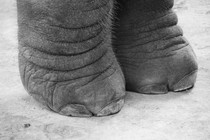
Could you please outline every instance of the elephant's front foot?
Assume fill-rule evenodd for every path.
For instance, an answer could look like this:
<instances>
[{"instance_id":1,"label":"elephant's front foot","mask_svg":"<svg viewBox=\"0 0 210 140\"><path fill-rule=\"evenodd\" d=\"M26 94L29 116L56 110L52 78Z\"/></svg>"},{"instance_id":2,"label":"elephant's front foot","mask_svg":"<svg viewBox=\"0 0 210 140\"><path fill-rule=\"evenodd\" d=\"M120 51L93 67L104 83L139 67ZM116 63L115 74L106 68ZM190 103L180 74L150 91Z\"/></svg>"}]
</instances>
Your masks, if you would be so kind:
<instances>
[{"instance_id":1,"label":"elephant's front foot","mask_svg":"<svg viewBox=\"0 0 210 140\"><path fill-rule=\"evenodd\" d=\"M168 51L169 50L162 50L152 53L141 53L136 50L125 54L121 53L118 53L118 57L122 66L125 75L126 81L126 86L128 90L148 94L163 94L169 91L183 91L189 89L193 87L196 79L197 71L197 66L190 46L186 46L181 49ZM174 48L179 46L173 46Z\"/></svg>"},{"instance_id":2,"label":"elephant's front foot","mask_svg":"<svg viewBox=\"0 0 210 140\"><path fill-rule=\"evenodd\" d=\"M182 36L178 36L170 37L169 36L162 38L163 32L160 32L156 34L156 33L148 35L147 39L141 39L137 41L131 45L120 45L120 48L117 49L117 56L119 60L123 70L125 76L127 89L133 91L142 93L155 94L159 94L166 93L169 91L182 91L190 88L194 85L196 78L197 70L197 66L194 53L191 47ZM152 38L154 34L159 35L162 39L154 42ZM166 34L167 33L173 30L169 29L160 29L163 30L167 30ZM178 26L172 28L175 28L178 30Z\"/></svg>"},{"instance_id":3,"label":"elephant's front foot","mask_svg":"<svg viewBox=\"0 0 210 140\"><path fill-rule=\"evenodd\" d=\"M90 0L74 1L70 0L64 1L57 1L53 0L49 1L33 1L17 0L18 4L19 48L19 61L20 73L23 84L27 91L37 100L42 102L54 111L63 115L80 117L99 116L104 116L116 113L122 108L124 102L125 90L124 77L112 50L111 37L111 19L113 4L113 0L88 1Z\"/></svg>"},{"instance_id":4,"label":"elephant's front foot","mask_svg":"<svg viewBox=\"0 0 210 140\"><path fill-rule=\"evenodd\" d=\"M126 86L127 90L148 94L163 94L169 91L181 91L189 89L193 87L196 79L197 71L197 65L195 55L191 47L184 37L181 28L177 26L177 17L173 11L165 9L161 10L153 11L146 11L146 9L138 9L140 11L132 10L132 3L125 2L124 8L130 12L124 13L123 10L119 12L119 21L118 25L120 25L116 30L116 39L114 43L116 50L117 57L122 67L125 76L126 82Z\"/></svg>"},{"instance_id":5,"label":"elephant's front foot","mask_svg":"<svg viewBox=\"0 0 210 140\"><path fill-rule=\"evenodd\" d=\"M100 53L102 50L96 50L98 55L93 54L91 55L92 52L85 53L80 56L73 56L66 60L67 65L64 64L65 60L63 56L57 56L57 57L44 54L27 47L19 53L19 57L20 71L23 84L29 93L38 101L43 103L51 109L56 112L63 115L70 116L81 117L100 116L104 116L114 114L120 111L123 106L124 102L125 90L124 85L124 78L120 68L112 52L111 48L103 50L106 52ZM44 61L44 57L47 57L49 59L45 59L46 63L40 63ZM81 63L74 64L75 61L80 61ZM95 59L94 61L90 61L90 59ZM39 58L36 57L37 54Z\"/></svg>"}]
</instances>

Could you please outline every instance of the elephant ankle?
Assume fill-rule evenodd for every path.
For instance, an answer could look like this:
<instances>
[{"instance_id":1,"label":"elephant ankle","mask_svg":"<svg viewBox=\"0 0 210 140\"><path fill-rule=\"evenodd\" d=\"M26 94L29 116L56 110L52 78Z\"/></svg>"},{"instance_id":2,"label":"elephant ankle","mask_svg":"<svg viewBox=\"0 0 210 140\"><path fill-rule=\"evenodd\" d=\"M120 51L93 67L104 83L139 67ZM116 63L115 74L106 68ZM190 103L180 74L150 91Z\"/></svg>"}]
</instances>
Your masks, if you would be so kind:
<instances>
[{"instance_id":1,"label":"elephant ankle","mask_svg":"<svg viewBox=\"0 0 210 140\"><path fill-rule=\"evenodd\" d=\"M168 49L175 50L179 49L188 45L188 41L183 37L183 32L181 28L177 25L178 19L175 13L171 10L168 11L152 13L146 13L147 15L144 19L140 19L144 17L141 17L135 21L137 22L127 24L122 21L119 21L121 26L120 26L116 30L115 34L116 38L114 41L114 46L116 47L116 51L117 53L124 52L124 49L132 49L136 51L147 53L150 52L150 53L159 50L163 50Z\"/></svg>"},{"instance_id":2,"label":"elephant ankle","mask_svg":"<svg viewBox=\"0 0 210 140\"><path fill-rule=\"evenodd\" d=\"M164 11L168 10L172 8L174 4L174 0L128 0L130 1L126 0L118 0L119 4L120 4L120 8L124 9L122 10L126 9L126 11L135 11L137 14L145 12L149 12L156 11L154 12L160 11L158 12L163 11Z\"/></svg>"},{"instance_id":3,"label":"elephant ankle","mask_svg":"<svg viewBox=\"0 0 210 140\"><path fill-rule=\"evenodd\" d=\"M117 19L120 19L115 21L116 25L116 33L120 32L126 32L126 33L130 31L132 32L137 30L140 32L150 31L153 30L170 26L176 25L178 21L177 15L173 12L172 8L174 4L174 0L146 0L148 1L141 0L137 0L125 1L122 0L118 3L122 4L117 12Z\"/></svg>"}]
</instances>

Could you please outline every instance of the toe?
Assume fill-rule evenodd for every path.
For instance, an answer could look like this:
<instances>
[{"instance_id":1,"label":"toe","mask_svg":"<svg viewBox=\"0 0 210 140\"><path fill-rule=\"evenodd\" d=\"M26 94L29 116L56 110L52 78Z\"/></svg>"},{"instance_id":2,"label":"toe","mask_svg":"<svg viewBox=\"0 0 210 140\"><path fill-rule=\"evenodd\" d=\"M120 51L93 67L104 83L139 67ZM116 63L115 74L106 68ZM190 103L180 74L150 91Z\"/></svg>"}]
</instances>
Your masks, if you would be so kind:
<instances>
[{"instance_id":1,"label":"toe","mask_svg":"<svg viewBox=\"0 0 210 140\"><path fill-rule=\"evenodd\" d=\"M124 99L120 99L120 100L113 102L105 107L100 111L98 111L100 112L95 115L97 116L105 116L117 113L120 111L123 106L124 102Z\"/></svg>"},{"instance_id":2,"label":"toe","mask_svg":"<svg viewBox=\"0 0 210 140\"><path fill-rule=\"evenodd\" d=\"M82 117L91 117L92 115L93 114L89 111L87 109L84 105L76 104L69 104L67 105L61 109L59 113L66 116Z\"/></svg>"},{"instance_id":3,"label":"toe","mask_svg":"<svg viewBox=\"0 0 210 140\"><path fill-rule=\"evenodd\" d=\"M140 93L147 94L164 94L168 92L168 90L167 85L161 84L153 84L155 85L150 85L144 86L138 89L139 94Z\"/></svg>"},{"instance_id":4,"label":"toe","mask_svg":"<svg viewBox=\"0 0 210 140\"><path fill-rule=\"evenodd\" d=\"M176 92L181 91L183 91L189 89L193 87L196 80L197 75L197 71L194 71L189 74L185 76L175 84L171 87L171 90Z\"/></svg>"}]
</instances>

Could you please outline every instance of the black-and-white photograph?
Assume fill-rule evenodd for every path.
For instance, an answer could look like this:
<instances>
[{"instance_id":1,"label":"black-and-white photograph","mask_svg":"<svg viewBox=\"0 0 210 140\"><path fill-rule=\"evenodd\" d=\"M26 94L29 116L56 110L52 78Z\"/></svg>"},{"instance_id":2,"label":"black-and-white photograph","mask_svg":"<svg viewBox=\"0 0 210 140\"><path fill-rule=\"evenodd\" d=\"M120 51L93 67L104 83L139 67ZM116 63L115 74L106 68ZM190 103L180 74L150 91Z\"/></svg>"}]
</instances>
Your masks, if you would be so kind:
<instances>
[{"instance_id":1,"label":"black-and-white photograph","mask_svg":"<svg viewBox=\"0 0 210 140\"><path fill-rule=\"evenodd\" d=\"M210 140L210 0L0 0L0 140Z\"/></svg>"}]
</instances>

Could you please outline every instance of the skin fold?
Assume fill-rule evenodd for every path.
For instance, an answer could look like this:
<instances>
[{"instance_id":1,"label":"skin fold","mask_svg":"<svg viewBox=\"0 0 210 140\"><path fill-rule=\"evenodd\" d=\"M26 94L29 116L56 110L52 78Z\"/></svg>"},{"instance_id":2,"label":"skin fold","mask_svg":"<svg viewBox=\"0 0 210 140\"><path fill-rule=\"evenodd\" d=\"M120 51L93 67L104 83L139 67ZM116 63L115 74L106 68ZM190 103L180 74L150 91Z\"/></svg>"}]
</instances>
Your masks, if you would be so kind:
<instances>
[{"instance_id":1,"label":"skin fold","mask_svg":"<svg viewBox=\"0 0 210 140\"><path fill-rule=\"evenodd\" d=\"M23 84L28 93L33 96L36 100L47 106L52 110L62 115L79 117L104 116L114 114L120 111L124 104L125 90L125 84L127 90L134 91L140 93L156 94L165 93L169 91L181 91L192 87L195 82L197 70L197 65L195 55L190 45L184 37L181 28L177 26L177 16L171 9L173 6L173 0L117 0L54 0L17 0L18 18L19 63L20 76Z\"/></svg>"},{"instance_id":2,"label":"skin fold","mask_svg":"<svg viewBox=\"0 0 210 140\"><path fill-rule=\"evenodd\" d=\"M116 21L114 45L116 54L124 73L126 81L126 86L127 90L148 94L159 94L166 93L169 91L182 91L193 87L196 79L198 66L197 65L196 58L191 46L183 36L183 30L177 25L178 19L176 15L171 8L175 5L173 0L145 0L147 1L139 0L118 0L119 6L117 13L117 19Z\"/></svg>"}]
</instances>

